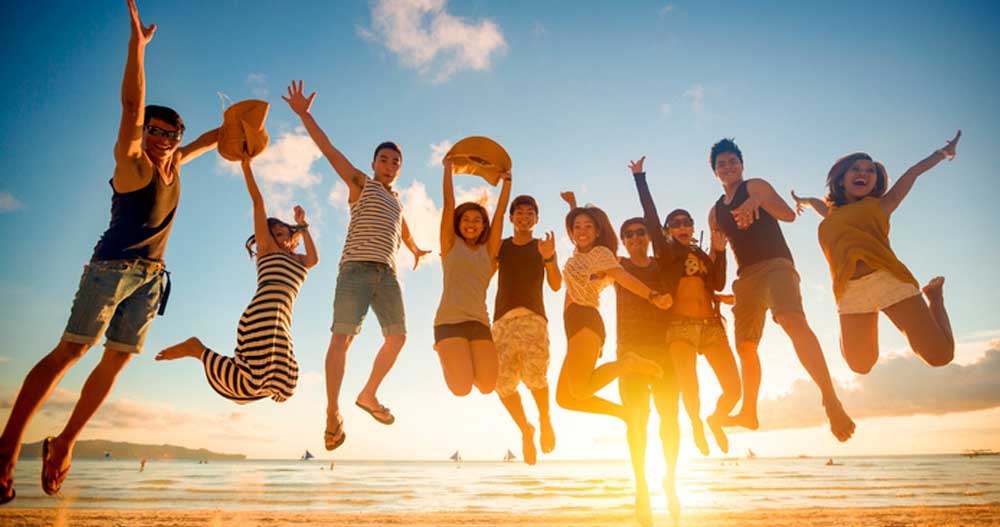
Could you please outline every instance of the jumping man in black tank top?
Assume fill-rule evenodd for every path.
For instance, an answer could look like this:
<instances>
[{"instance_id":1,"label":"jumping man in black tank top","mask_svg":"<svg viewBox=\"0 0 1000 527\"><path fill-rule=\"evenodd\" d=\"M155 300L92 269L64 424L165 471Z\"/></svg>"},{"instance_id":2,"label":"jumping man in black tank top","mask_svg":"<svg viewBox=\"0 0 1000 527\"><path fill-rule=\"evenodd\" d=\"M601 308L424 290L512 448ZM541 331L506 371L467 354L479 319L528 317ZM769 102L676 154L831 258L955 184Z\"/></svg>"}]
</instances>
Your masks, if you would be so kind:
<instances>
[{"instance_id":1,"label":"jumping man in black tank top","mask_svg":"<svg viewBox=\"0 0 1000 527\"><path fill-rule=\"evenodd\" d=\"M732 140L724 139L714 145L711 151L710 162L725 191L709 214L709 225L713 231L721 231L733 247L738 266L738 279L733 283L737 354L741 364L743 392L741 411L729 419L727 425L758 429L757 400L761 376L759 357L757 350L768 310L790 338L800 361L821 391L823 402L833 435L844 442L854 433L855 425L843 408L837 396L818 340L809 326L802 308L798 276L777 220L793 222L796 214L765 180L757 179L744 180L742 153Z\"/></svg>"},{"instance_id":2,"label":"jumping man in black tank top","mask_svg":"<svg viewBox=\"0 0 1000 527\"><path fill-rule=\"evenodd\" d=\"M73 447L80 433L108 395L118 375L133 355L141 351L146 332L164 299L161 293L165 285L163 257L180 194L179 167L215 146L219 130L209 131L188 145L178 148L184 129L181 119L174 110L160 106L145 106L144 52L156 29L155 25L142 26L134 0L128 0L131 17L131 33L121 95L122 117L114 153L116 164L111 184L113 188L112 214L109 227L98 243L89 264L85 268L66 329L57 347L33 367L25 379L0 438L0 505L14 499L13 476L25 429L42 404L68 369L108 330L105 353L84 384L78 401L64 429L58 436L46 438L43 443L42 486L47 495L57 494L69 470Z\"/></svg>"}]
</instances>

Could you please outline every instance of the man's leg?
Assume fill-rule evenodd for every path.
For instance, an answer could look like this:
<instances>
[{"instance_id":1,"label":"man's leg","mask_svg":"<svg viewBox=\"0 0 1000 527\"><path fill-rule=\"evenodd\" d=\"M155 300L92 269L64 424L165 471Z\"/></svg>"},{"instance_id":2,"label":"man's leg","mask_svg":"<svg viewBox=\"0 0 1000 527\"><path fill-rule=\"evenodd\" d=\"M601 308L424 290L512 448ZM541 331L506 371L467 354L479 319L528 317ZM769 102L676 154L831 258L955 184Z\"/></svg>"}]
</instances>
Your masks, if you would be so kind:
<instances>
[{"instance_id":1,"label":"man's leg","mask_svg":"<svg viewBox=\"0 0 1000 527\"><path fill-rule=\"evenodd\" d=\"M550 407L549 390L547 386L546 387L537 389L532 389L531 393L538 409L540 428L540 445L543 453L549 453L554 450L556 443L556 436L551 422L550 413Z\"/></svg>"},{"instance_id":2,"label":"man's leg","mask_svg":"<svg viewBox=\"0 0 1000 527\"><path fill-rule=\"evenodd\" d=\"M726 422L726 426L739 426L754 430L758 429L759 425L757 408L759 388L761 380L761 368L757 342L746 341L737 343L736 348L740 363L740 370L742 382L742 402L740 411L737 415L733 416Z\"/></svg>"},{"instance_id":3,"label":"man's leg","mask_svg":"<svg viewBox=\"0 0 1000 527\"><path fill-rule=\"evenodd\" d=\"M406 341L405 310L401 290L394 271L387 266L379 266L379 278L372 291L371 306L379 321L385 340L377 355L367 382L356 400L367 407L380 408L381 404L378 400L377 391L386 376L392 368Z\"/></svg>"},{"instance_id":4,"label":"man's leg","mask_svg":"<svg viewBox=\"0 0 1000 527\"><path fill-rule=\"evenodd\" d=\"M87 351L89 345L60 341L58 345L32 368L24 379L0 439L0 481L7 481L13 478L13 474L22 443L24 431L33 417L69 368Z\"/></svg>"},{"instance_id":5,"label":"man's leg","mask_svg":"<svg viewBox=\"0 0 1000 527\"><path fill-rule=\"evenodd\" d=\"M679 402L679 391L676 381L665 373L664 379L655 380L652 385L653 400L660 418L660 435L662 443L666 472L664 480L664 489L668 502L668 509L675 523L679 525L680 505L676 490L676 471L679 449L680 433L678 424Z\"/></svg>"},{"instance_id":6,"label":"man's leg","mask_svg":"<svg viewBox=\"0 0 1000 527\"><path fill-rule=\"evenodd\" d=\"M501 402L519 429L522 435L522 455L525 462L529 465L534 465L537 460L537 453L534 442L534 437L535 429L528 421L524 411L521 398L516 389L511 394L504 396L500 396Z\"/></svg>"},{"instance_id":7,"label":"man's leg","mask_svg":"<svg viewBox=\"0 0 1000 527\"><path fill-rule=\"evenodd\" d=\"M334 432L340 425L339 397L345 371L347 353L355 335L339 333L332 333L325 361L325 371L327 398L327 417L326 430ZM338 438L340 434L335 434Z\"/></svg>"},{"instance_id":8,"label":"man's leg","mask_svg":"<svg viewBox=\"0 0 1000 527\"><path fill-rule=\"evenodd\" d=\"M78 400L68 421L62 432L50 442L49 451L53 464L63 470L67 468L70 462L73 447L83 429L103 403L110 392L119 374L132 357L132 353L110 349L106 349L100 361L85 381Z\"/></svg>"},{"instance_id":9,"label":"man's leg","mask_svg":"<svg viewBox=\"0 0 1000 527\"><path fill-rule=\"evenodd\" d=\"M647 438L647 427L649 415L649 378L641 375L629 374L619 378L619 392L626 416L627 438L631 462L635 480L635 512L637 520L643 527L652 526L652 515L645 469Z\"/></svg>"},{"instance_id":10,"label":"man's leg","mask_svg":"<svg viewBox=\"0 0 1000 527\"><path fill-rule=\"evenodd\" d=\"M377 391L386 376L393 367L406 340L406 334L399 334L395 335L386 335L385 340L376 357L367 383L356 400L367 406L378 407L379 403L377 396Z\"/></svg>"}]
</instances>

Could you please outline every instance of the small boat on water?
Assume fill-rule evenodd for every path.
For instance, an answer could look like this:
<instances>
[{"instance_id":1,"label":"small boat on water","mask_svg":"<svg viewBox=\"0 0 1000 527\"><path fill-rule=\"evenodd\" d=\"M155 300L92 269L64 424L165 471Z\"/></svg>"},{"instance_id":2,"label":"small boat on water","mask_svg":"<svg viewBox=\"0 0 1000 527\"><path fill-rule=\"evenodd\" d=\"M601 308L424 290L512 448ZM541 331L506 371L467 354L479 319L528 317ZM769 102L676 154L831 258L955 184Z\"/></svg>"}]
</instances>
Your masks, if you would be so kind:
<instances>
[{"instance_id":1,"label":"small boat on water","mask_svg":"<svg viewBox=\"0 0 1000 527\"><path fill-rule=\"evenodd\" d=\"M462 461L461 454L460 456L460 451L456 450L455 452L449 459L457 463Z\"/></svg>"},{"instance_id":2,"label":"small boat on water","mask_svg":"<svg viewBox=\"0 0 1000 527\"><path fill-rule=\"evenodd\" d=\"M965 449L962 454L964 457L973 458L983 456L992 456L1000 454L1000 452L995 451L991 449Z\"/></svg>"},{"instance_id":3,"label":"small boat on water","mask_svg":"<svg viewBox=\"0 0 1000 527\"><path fill-rule=\"evenodd\" d=\"M307 450L305 450L304 454L301 456L300 460L310 460L316 457Z\"/></svg>"},{"instance_id":4,"label":"small boat on water","mask_svg":"<svg viewBox=\"0 0 1000 527\"><path fill-rule=\"evenodd\" d=\"M756 453L751 449L748 449L748 451L746 457L748 459L753 459L757 457Z\"/></svg>"},{"instance_id":5,"label":"small boat on water","mask_svg":"<svg viewBox=\"0 0 1000 527\"><path fill-rule=\"evenodd\" d=\"M510 449L508 449L503 459L504 462L510 462L515 461L518 459L516 457Z\"/></svg>"}]
</instances>

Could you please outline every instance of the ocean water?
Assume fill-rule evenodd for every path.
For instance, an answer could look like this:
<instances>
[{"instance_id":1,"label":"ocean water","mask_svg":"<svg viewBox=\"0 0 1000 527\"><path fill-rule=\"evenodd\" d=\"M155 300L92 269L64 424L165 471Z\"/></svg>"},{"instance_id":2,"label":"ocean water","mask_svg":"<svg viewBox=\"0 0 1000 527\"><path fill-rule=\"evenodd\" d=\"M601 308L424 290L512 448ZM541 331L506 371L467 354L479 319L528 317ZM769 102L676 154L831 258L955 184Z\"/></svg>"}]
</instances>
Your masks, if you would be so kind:
<instances>
[{"instance_id":1,"label":"ocean water","mask_svg":"<svg viewBox=\"0 0 1000 527\"><path fill-rule=\"evenodd\" d=\"M574 511L631 509L633 502L632 470L626 461L577 462L544 460L532 468L519 462L492 462L338 461L331 472L328 461L214 461L204 465L192 460L150 461L142 473L137 460L75 460L60 498L46 497L39 488L40 460L23 459L16 470L17 507L59 507L111 509L234 510L425 512L434 511ZM955 455L881 457L848 457L836 459L840 466L824 466L825 458L763 458L720 461L711 459L684 461L678 471L679 494L685 510L739 510L764 508L921 506L1000 503L1000 455L970 459ZM660 483L651 477L650 488L656 513L666 510Z\"/></svg>"}]
</instances>

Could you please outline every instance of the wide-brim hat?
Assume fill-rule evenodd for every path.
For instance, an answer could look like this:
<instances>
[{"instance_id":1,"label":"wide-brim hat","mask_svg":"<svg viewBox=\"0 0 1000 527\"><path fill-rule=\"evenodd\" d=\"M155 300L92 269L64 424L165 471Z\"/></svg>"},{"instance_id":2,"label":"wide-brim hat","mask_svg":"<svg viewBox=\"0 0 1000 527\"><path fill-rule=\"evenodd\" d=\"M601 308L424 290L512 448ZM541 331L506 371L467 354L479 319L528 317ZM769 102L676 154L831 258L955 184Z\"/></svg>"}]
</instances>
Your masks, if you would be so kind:
<instances>
[{"instance_id":1,"label":"wide-brim hat","mask_svg":"<svg viewBox=\"0 0 1000 527\"><path fill-rule=\"evenodd\" d=\"M511 158L501 145L489 138L480 136L471 136L461 140L452 147L446 155L452 162L452 170L454 174L470 174L482 177L491 185L496 186L501 179L504 172L511 170L512 166Z\"/></svg>"},{"instance_id":2,"label":"wide-brim hat","mask_svg":"<svg viewBox=\"0 0 1000 527\"><path fill-rule=\"evenodd\" d=\"M232 105L224 112L223 123L219 130L217 149L222 157L231 161L241 161L246 151L252 158L265 150L269 143L269 137L265 128L265 123L269 108L269 103L259 100L244 100Z\"/></svg>"}]
</instances>

